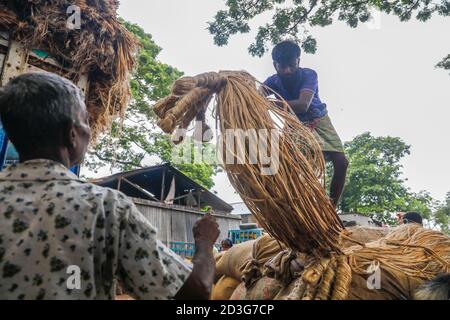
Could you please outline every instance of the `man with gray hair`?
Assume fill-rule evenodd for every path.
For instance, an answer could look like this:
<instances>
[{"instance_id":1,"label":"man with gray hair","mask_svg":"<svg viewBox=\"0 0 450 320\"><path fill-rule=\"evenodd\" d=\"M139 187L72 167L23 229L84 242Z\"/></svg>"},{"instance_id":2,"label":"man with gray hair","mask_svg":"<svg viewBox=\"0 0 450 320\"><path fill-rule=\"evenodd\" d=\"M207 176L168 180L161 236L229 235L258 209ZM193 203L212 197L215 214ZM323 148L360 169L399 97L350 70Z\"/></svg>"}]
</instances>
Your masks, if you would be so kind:
<instances>
[{"instance_id":1,"label":"man with gray hair","mask_svg":"<svg viewBox=\"0 0 450 320\"><path fill-rule=\"evenodd\" d=\"M114 299L116 279L122 283L126 292L136 298L145 299L208 299L213 281L215 267L212 248L219 234L218 225L210 215L198 221L193 230L196 246L192 271L183 260L157 240L156 231L137 209L131 200L118 191L101 187L82 181L68 169L82 161L91 137L88 115L81 91L70 81L51 73L34 73L18 76L0 91L0 118L8 136L17 149L21 162L0 173L0 299ZM80 281L70 281L72 276L78 276Z\"/></svg>"}]
</instances>

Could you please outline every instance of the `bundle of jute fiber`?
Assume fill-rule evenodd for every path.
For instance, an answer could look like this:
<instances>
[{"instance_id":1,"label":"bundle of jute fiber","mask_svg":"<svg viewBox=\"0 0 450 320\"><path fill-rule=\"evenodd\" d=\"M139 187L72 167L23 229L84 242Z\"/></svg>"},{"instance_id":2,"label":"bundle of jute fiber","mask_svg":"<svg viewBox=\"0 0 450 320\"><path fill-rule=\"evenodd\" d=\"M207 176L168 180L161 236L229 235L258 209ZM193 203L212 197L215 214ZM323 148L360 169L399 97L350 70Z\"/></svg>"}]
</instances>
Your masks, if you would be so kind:
<instances>
[{"instance_id":1,"label":"bundle of jute fiber","mask_svg":"<svg viewBox=\"0 0 450 320\"><path fill-rule=\"evenodd\" d=\"M18 41L28 50L36 49L43 50L60 63L64 70L57 70L61 75L75 82L83 75L88 75L89 87L87 91L87 108L89 113L93 139L102 131L108 128L112 120L117 116L123 117L131 95L129 86L130 74L134 68L138 46L137 40L122 24L117 17L118 1L114 0L0 0L0 30L9 32L11 39ZM67 10L72 6L77 6L80 10L80 28L69 28L67 24L71 16Z\"/></svg>"},{"instance_id":2,"label":"bundle of jute fiber","mask_svg":"<svg viewBox=\"0 0 450 320\"><path fill-rule=\"evenodd\" d=\"M206 101L216 94L216 108L223 140L223 165L230 181L261 226L276 239L293 249L319 257L328 256L332 252L341 252L340 235L344 229L328 196L323 185L324 161L320 146L309 129L300 123L296 117L288 111L288 104L282 109L258 93L256 80L246 72L223 71L218 73L211 72L192 77L184 77L174 83L171 96L158 103L155 111L161 118L158 124L165 133L173 133L177 127L182 128L188 122L194 119L196 111L202 109ZM255 143L242 141L234 136L226 137L229 130L251 132L255 134ZM261 153L271 158L275 167L269 168L264 164ZM255 156L255 148L259 151L259 156Z\"/></svg>"},{"instance_id":3,"label":"bundle of jute fiber","mask_svg":"<svg viewBox=\"0 0 450 320\"><path fill-rule=\"evenodd\" d=\"M429 280L440 273L450 272L450 237L438 231L423 228L421 225L412 223L400 226L378 241L366 243L364 247L350 247L346 253L349 258L349 264L354 273L365 274L368 267L375 261L379 262L380 266L386 266L395 271L424 280Z\"/></svg>"},{"instance_id":4,"label":"bundle of jute fiber","mask_svg":"<svg viewBox=\"0 0 450 320\"><path fill-rule=\"evenodd\" d=\"M274 299L289 300L311 299L320 300L329 299L374 300L412 299L417 288L426 281L439 274L450 272L450 237L440 232L426 229L417 224L407 224L394 229L387 235L375 241L371 241L352 246L350 241L344 243L351 245L343 250L345 255L334 255L329 259L322 259L319 266L315 260L308 256L300 253L295 254L292 250L285 250L280 252L265 264L264 278L271 278L282 286L280 290ZM248 290L252 297L264 295L253 286L247 288L243 281L233 294L234 298L246 299ZM291 268L296 260L302 268Z\"/></svg>"},{"instance_id":5,"label":"bundle of jute fiber","mask_svg":"<svg viewBox=\"0 0 450 320\"><path fill-rule=\"evenodd\" d=\"M305 254L293 251L293 250L288 249L282 251L275 255L266 262L263 269L263 275L276 279L283 283L285 287L289 286L292 281L297 278L297 274L301 272L306 264L307 258ZM381 228L357 226L346 228L349 232L349 237L344 239L342 243L343 248L351 247L357 244L363 245L366 243L374 241L379 239L386 235L390 230L387 228Z\"/></svg>"},{"instance_id":6,"label":"bundle of jute fiber","mask_svg":"<svg viewBox=\"0 0 450 320\"><path fill-rule=\"evenodd\" d=\"M389 267L385 266L379 266L379 273L375 274L362 274L352 273L352 277L348 292L347 300L399 300L412 299L417 287L424 282L421 279L409 276L404 273L396 272ZM297 300L302 299L299 290L302 284L301 277L291 280L293 281L283 287L274 299L277 300ZM378 280L374 276L379 276Z\"/></svg>"},{"instance_id":7,"label":"bundle of jute fiber","mask_svg":"<svg viewBox=\"0 0 450 320\"><path fill-rule=\"evenodd\" d=\"M156 105L156 112L162 117L158 124L166 133L173 133L177 127L183 129L185 124L194 118L196 110L201 110L212 95L216 93L216 108L223 137L222 151L224 167L231 182L262 227L276 239L290 248L311 256L302 277L307 289L304 296L310 297L327 265L322 265L327 261L332 261L331 265L337 269L331 280L335 284L329 296L338 299L346 298L345 288L350 279L348 262L342 254L340 242L344 229L327 195L323 185L324 161L320 146L309 129L302 125L294 115L288 111L288 104L282 109L258 93L255 79L245 72L225 72L203 74L195 77L184 77L175 82L172 89L172 96L165 99ZM256 144L238 140L227 141L227 130L237 130L252 131L257 139ZM252 151L259 146L275 163L275 168L265 168L260 155L258 158ZM231 153L231 161L227 157Z\"/></svg>"},{"instance_id":8,"label":"bundle of jute fiber","mask_svg":"<svg viewBox=\"0 0 450 320\"><path fill-rule=\"evenodd\" d=\"M347 299L353 274L366 270L370 263L375 260L396 270L404 268L405 275L418 274L424 279L448 269L448 265L438 254L426 247L431 237L413 247L404 240L387 242L372 246L365 245L361 250L344 252L342 241L350 239L327 195L323 183L324 161L320 147L309 129L302 125L292 113L288 112L289 106L284 102L284 109L259 94L255 79L246 72L225 72L203 74L195 77L184 77L174 83L172 93L177 100L175 105L167 107L159 125L169 134L193 117L189 109L200 110L212 95L216 94L216 108L223 140L221 147L224 167L230 181L262 227L271 235L289 248L306 255L304 269L292 296L298 299ZM227 131L251 131L257 139L257 144L227 136ZM268 168L261 155L255 157L254 149L261 147L276 165ZM433 261L436 267L429 270L426 264Z\"/></svg>"},{"instance_id":9,"label":"bundle of jute fiber","mask_svg":"<svg viewBox=\"0 0 450 320\"><path fill-rule=\"evenodd\" d=\"M344 250L344 255L332 255L330 259L324 258L318 263L313 261L296 281L296 285L287 299L303 299L399 299L412 298L411 294L417 286L441 273L446 273L450 271L450 237L440 232L423 228L417 224L407 224L397 228L381 239L361 245L352 246ZM371 290L367 284L369 277L374 275L376 268L379 268L381 279L381 287L379 291Z\"/></svg>"}]
</instances>

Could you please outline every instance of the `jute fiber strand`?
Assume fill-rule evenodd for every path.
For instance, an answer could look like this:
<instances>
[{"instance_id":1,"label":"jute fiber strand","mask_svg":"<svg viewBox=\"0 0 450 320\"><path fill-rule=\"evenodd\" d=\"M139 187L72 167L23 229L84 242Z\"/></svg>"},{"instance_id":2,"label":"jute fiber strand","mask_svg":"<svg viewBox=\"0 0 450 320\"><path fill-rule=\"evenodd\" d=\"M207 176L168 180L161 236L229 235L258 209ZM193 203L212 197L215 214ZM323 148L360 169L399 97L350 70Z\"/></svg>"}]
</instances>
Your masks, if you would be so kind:
<instances>
[{"instance_id":1,"label":"jute fiber strand","mask_svg":"<svg viewBox=\"0 0 450 320\"><path fill-rule=\"evenodd\" d=\"M424 228L417 224L409 224L398 227L386 236L376 241L354 246L344 249L344 254L332 254L330 258L323 258L319 261L313 259L307 264L301 276L297 279L290 294L284 296L284 299L298 300L302 299L307 300L311 299L320 300L333 299L338 300L352 298L402 299L411 294L404 288L410 288L411 284L419 284L426 280L430 280L438 274L450 272L450 237L440 232ZM373 274L374 269L370 269L371 264L379 268L382 279L381 288L375 292L368 287L366 281L359 281Z\"/></svg>"},{"instance_id":2,"label":"jute fiber strand","mask_svg":"<svg viewBox=\"0 0 450 320\"><path fill-rule=\"evenodd\" d=\"M81 75L88 75L89 85L86 95L93 141L103 131L109 128L112 121L117 117L124 117L125 111L131 97L130 86L130 76L135 65L138 48L137 40L123 25L117 16L118 0L98 0L94 1L78 0L49 0L45 1L27 0L0 0L0 29L8 31L12 40L18 41L27 49L40 49L46 51L50 56L58 61L65 69L45 70L59 74L75 82L79 80ZM68 28L67 23L70 16L66 10L72 5L76 5L81 9L80 28L72 30Z\"/></svg>"},{"instance_id":3,"label":"jute fiber strand","mask_svg":"<svg viewBox=\"0 0 450 320\"><path fill-rule=\"evenodd\" d=\"M257 81L247 73L225 71L217 73L209 73L179 79L174 83L171 96L157 104L158 125L168 134L184 128L215 94L215 106L222 138L221 149L224 167L230 181L261 226L272 236L288 248L306 255L304 269L287 299L348 299L353 273L365 274L373 262L383 267L426 280L441 272L449 272L449 256L450 244L447 236L441 233L413 226L405 226L382 240L366 244L352 238L344 228L325 191L323 178L324 161L320 147L309 129L302 125L290 111L286 102L283 109L261 95L257 89ZM260 145L226 135L229 129L253 133ZM254 157L254 148L262 147L276 164L269 169L267 163L262 161L261 155ZM356 245L345 249L343 241L351 241ZM233 139L232 144L226 139Z\"/></svg>"},{"instance_id":4,"label":"jute fiber strand","mask_svg":"<svg viewBox=\"0 0 450 320\"><path fill-rule=\"evenodd\" d=\"M359 274L367 274L367 269L373 261L377 261L382 266L386 266L395 271L404 273L409 276L419 278L425 280L429 280L439 273L446 273L450 272L450 237L440 232L424 228L417 224L407 224L397 228L386 236L377 241L368 243L363 247L356 246L346 249L352 271Z\"/></svg>"},{"instance_id":5,"label":"jute fiber strand","mask_svg":"<svg viewBox=\"0 0 450 320\"><path fill-rule=\"evenodd\" d=\"M165 133L173 133L177 128L182 129L185 124L194 119L195 115L191 110L201 110L210 99L216 93L216 108L223 140L222 156L225 170L233 186L238 192L261 226L275 238L289 247L318 257L327 256L332 252L340 252L339 236L343 229L341 222L336 213L323 186L324 161L320 147L310 130L301 124L288 110L287 103L283 111L257 91L257 81L247 73L224 71L217 73L211 72L192 77L184 77L174 83L171 96L160 101L156 106L155 112L160 118L158 124ZM237 139L230 143L226 134L229 129L255 133L257 145ZM266 156L273 156L271 160L276 161L276 169L270 174L262 174L262 168L268 167L266 163L262 163L260 156L255 157L255 147L264 150Z\"/></svg>"}]
</instances>

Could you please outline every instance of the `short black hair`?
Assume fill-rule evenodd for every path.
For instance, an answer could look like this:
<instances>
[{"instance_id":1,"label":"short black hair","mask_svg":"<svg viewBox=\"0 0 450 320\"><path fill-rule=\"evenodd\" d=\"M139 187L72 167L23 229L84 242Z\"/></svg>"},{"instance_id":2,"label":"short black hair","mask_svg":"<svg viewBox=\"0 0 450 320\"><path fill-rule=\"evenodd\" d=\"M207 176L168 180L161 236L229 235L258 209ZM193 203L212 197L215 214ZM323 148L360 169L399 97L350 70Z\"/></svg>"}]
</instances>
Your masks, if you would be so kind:
<instances>
[{"instance_id":1,"label":"short black hair","mask_svg":"<svg viewBox=\"0 0 450 320\"><path fill-rule=\"evenodd\" d=\"M287 63L293 60L293 59L297 59L300 58L301 52L299 45L295 42L291 40L286 40L279 43L273 48L272 53L272 57L273 61L280 63Z\"/></svg>"},{"instance_id":2,"label":"short black hair","mask_svg":"<svg viewBox=\"0 0 450 320\"><path fill-rule=\"evenodd\" d=\"M230 247L234 246L233 245L233 243L231 239L227 238L221 241L224 242Z\"/></svg>"},{"instance_id":3,"label":"short black hair","mask_svg":"<svg viewBox=\"0 0 450 320\"><path fill-rule=\"evenodd\" d=\"M23 74L13 79L4 87L0 89L0 119L9 138L20 154L35 150L36 146L47 147L58 145L61 141L62 136L69 125L77 121L77 115L83 96L82 92L70 81L57 75L45 72Z\"/></svg>"},{"instance_id":4,"label":"short black hair","mask_svg":"<svg viewBox=\"0 0 450 320\"><path fill-rule=\"evenodd\" d=\"M414 222L422 225L423 224L423 220L421 215L419 213L415 212L408 212L404 214L402 218L404 223L409 223Z\"/></svg>"}]
</instances>

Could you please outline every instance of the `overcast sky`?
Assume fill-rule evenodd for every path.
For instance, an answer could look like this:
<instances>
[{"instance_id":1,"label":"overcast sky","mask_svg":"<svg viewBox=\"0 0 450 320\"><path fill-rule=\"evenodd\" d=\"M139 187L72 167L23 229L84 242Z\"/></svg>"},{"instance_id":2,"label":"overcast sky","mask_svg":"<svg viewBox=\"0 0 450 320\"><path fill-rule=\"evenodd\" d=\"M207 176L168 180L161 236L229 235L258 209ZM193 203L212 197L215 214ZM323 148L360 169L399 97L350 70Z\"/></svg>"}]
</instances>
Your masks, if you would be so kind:
<instances>
[{"instance_id":1,"label":"overcast sky","mask_svg":"<svg viewBox=\"0 0 450 320\"><path fill-rule=\"evenodd\" d=\"M414 191L427 190L437 199L443 200L446 192L450 191L450 172L449 168L450 150L450 76L447 72L434 68L435 64L450 52L450 42L448 38L450 27L450 18L436 17L426 23L415 22L399 23L396 18L382 15L380 29L375 30L362 26L354 30L340 23L324 28L316 28L311 31L318 41L318 52L314 55L303 55L301 66L313 68L318 72L321 98L328 106L330 116L341 138L346 141L366 131L378 136L398 136L411 146L411 155L404 160L404 177L408 179L407 185ZM224 7L222 0L153 0L149 1L135 0L121 0L120 16L143 27L163 50L159 57L161 61L169 64L191 76L205 71L231 70L246 70L262 81L274 72L269 54L261 58L250 57L246 49L253 39L254 34L240 35L231 38L228 46L219 48L213 44L212 36L206 31L207 24L218 10ZM217 176L215 189L223 199L229 202L238 201L239 197L231 191L226 175Z\"/></svg>"}]
</instances>

